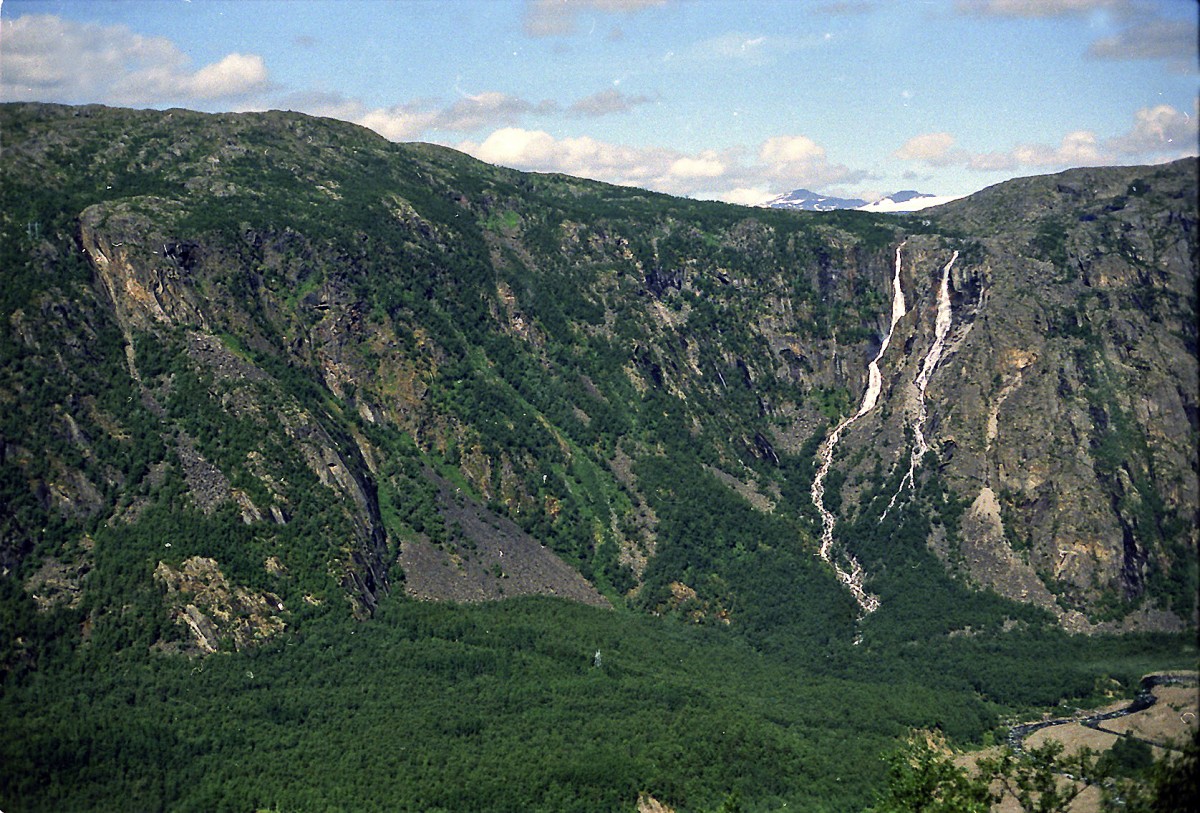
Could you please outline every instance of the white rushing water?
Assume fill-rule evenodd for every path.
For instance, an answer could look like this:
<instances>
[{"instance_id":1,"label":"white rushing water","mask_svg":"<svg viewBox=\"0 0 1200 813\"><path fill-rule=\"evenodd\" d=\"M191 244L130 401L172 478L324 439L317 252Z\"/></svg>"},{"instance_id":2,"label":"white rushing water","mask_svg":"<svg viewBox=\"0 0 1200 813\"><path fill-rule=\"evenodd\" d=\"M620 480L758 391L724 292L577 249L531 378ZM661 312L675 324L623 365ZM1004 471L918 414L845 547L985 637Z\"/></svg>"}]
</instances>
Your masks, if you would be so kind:
<instances>
[{"instance_id":1,"label":"white rushing water","mask_svg":"<svg viewBox=\"0 0 1200 813\"><path fill-rule=\"evenodd\" d=\"M915 470L929 449L923 430L927 418L926 395L929 380L943 354L946 340L952 324L952 313L949 286L950 271L960 253L955 251L943 269L938 294L934 339L915 381L918 399L917 417L913 427L914 439L909 468L883 514L881 520L894 506L905 486L914 486Z\"/></svg>"},{"instance_id":2,"label":"white rushing water","mask_svg":"<svg viewBox=\"0 0 1200 813\"><path fill-rule=\"evenodd\" d=\"M844 568L832 552L833 534L836 518L824 505L824 483L832 463L836 446L845 430L876 406L882 387L882 376L879 363L890 344L896 325L907 312L901 282L901 257L902 243L896 250L892 289L893 295L890 325L877 354L868 365L868 384L858 411L838 424L819 449L821 464L814 478L811 491L811 499L822 519L822 533L818 556L834 567L836 576L851 592L865 616L879 608L879 598L866 591L863 585L865 573L855 557L847 552L840 554L848 566Z\"/></svg>"}]
</instances>

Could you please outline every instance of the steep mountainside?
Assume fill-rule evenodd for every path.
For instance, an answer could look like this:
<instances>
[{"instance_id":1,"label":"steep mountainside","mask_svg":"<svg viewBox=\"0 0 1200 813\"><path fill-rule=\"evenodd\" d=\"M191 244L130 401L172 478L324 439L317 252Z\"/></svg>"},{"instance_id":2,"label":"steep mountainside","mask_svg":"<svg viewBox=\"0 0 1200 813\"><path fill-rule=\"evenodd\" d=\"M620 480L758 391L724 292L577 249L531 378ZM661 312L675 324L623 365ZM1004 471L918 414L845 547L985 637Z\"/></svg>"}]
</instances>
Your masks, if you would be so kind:
<instances>
[{"instance_id":1,"label":"steep mountainside","mask_svg":"<svg viewBox=\"0 0 1200 813\"><path fill-rule=\"evenodd\" d=\"M357 126L287 113L225 115L8 104L0 109L4 281L0 329L0 567L43 607L77 608L84 637L201 651L244 646L332 610L366 616L388 590L460 600L545 592L734 626L755 640L924 634L1055 617L1068 628L1178 628L1196 620L1197 475L1196 164L1084 170L1011 182L912 217L748 209L488 166L442 147L392 144ZM874 408L860 411L869 365L887 334ZM841 580L880 601L867 618ZM18 642L2 657L25 658Z\"/></svg>"}]
</instances>

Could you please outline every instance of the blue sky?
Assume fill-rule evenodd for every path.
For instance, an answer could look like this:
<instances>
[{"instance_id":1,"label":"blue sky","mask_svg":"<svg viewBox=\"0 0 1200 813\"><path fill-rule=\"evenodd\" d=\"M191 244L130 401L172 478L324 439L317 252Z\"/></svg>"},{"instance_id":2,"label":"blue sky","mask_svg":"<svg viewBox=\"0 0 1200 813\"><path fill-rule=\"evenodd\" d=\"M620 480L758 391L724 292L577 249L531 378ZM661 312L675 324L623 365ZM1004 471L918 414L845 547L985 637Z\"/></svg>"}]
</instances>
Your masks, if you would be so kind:
<instances>
[{"instance_id":1,"label":"blue sky","mask_svg":"<svg viewBox=\"0 0 1200 813\"><path fill-rule=\"evenodd\" d=\"M452 146L494 163L537 171L557 171L677 194L752 203L798 187L871 198L907 187L945 196L966 194L1002 180L1083 165L1152 163L1197 154L1197 3L1193 0L499 0L296 1L132 0L119 1L7 0L0 9L0 99L221 111L291 109L358 122L396 141L423 140Z\"/></svg>"}]
</instances>

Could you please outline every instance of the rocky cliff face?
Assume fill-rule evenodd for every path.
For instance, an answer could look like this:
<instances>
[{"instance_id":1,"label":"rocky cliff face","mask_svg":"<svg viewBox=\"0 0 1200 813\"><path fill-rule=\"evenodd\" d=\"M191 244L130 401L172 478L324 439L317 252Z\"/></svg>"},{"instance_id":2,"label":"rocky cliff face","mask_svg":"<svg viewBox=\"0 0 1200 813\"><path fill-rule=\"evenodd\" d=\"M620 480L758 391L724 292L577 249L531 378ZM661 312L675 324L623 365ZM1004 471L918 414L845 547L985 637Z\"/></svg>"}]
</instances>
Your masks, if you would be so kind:
<instances>
[{"instance_id":1,"label":"rocky cliff face","mask_svg":"<svg viewBox=\"0 0 1200 813\"><path fill-rule=\"evenodd\" d=\"M511 173L433 146L389 144L356 127L289 114L227 116L14 105L4 107L4 262L12 278L3 302L4 422L0 436L8 509L0 544L4 569L42 586L45 563L72 563L71 596L93 622L115 619L113 604L135 594L188 626L201 650L228 633L239 646L345 597L364 616L393 585L427 597L470 598L539 591L733 620L780 548L775 532L799 561L814 562L821 521L809 495L818 444L858 405L891 313L898 246L906 309L880 362L880 400L840 438L825 483L839 548L857 554L884 594L901 554L888 537L917 533L958 582L1047 608L1071 629L1177 626L1194 620L1197 530L1196 163L1088 171L1016 181L914 217L770 212L686 201L567 178ZM687 530L692 516L727 500L770 531ZM246 606L193 600L220 582ZM833 578L821 568L788 575L799 582ZM724 496L698 503L691 479ZM240 633L221 617L263 617ZM656 473L674 466L691 473L666 485ZM180 582L190 562L210 575Z\"/></svg>"},{"instance_id":2,"label":"rocky cliff face","mask_svg":"<svg viewBox=\"0 0 1200 813\"><path fill-rule=\"evenodd\" d=\"M323 423L330 419L281 392L271 376L244 354L239 354L220 338L241 325L228 323L225 318L239 309L235 297L219 289L210 292L205 285L220 275L226 257L208 255L204 244L165 237L161 230L179 212L178 204L152 199L138 206L97 204L86 208L79 217L78 241L126 341L128 372L143 400L153 409L172 397L170 377L141 375L133 335L169 334L181 343L190 372L207 382L209 396L219 396L219 410L266 433L277 433L298 453L317 481L334 495L353 532L341 542L344 572L342 582L352 596L358 613L368 613L387 586L386 537L362 452L355 442L338 444ZM277 478L270 475L271 461L250 451L241 465L251 470L259 467L258 482L269 495L269 504L258 506L246 491L232 488L225 472L204 458L186 432L179 432L174 440L180 468L193 502L207 513L225 502L237 503L244 523L287 522L291 500Z\"/></svg>"},{"instance_id":3,"label":"rocky cliff face","mask_svg":"<svg viewBox=\"0 0 1200 813\"><path fill-rule=\"evenodd\" d=\"M979 582L1007 595L1052 607L1070 628L1088 629L1084 614L1100 600L1135 603L1147 591L1170 590L1169 561L1186 561L1196 544L1196 399L1197 387L1195 303L1195 163L1170 167L1099 171L1079 170L1052 177L1015 181L936 211L939 224L975 235L967 262L955 265L949 284L954 318L946 355L929 382L928 402L933 451L950 486L969 503L960 537L960 565ZM899 362L893 399L901 406L883 433L899 439L932 319L934 279L912 279L917 299L907 355ZM948 250L939 242L910 244L914 270L937 268ZM1138 618L1164 620L1149 609ZM1173 605L1187 616L1187 600Z\"/></svg>"}]
</instances>

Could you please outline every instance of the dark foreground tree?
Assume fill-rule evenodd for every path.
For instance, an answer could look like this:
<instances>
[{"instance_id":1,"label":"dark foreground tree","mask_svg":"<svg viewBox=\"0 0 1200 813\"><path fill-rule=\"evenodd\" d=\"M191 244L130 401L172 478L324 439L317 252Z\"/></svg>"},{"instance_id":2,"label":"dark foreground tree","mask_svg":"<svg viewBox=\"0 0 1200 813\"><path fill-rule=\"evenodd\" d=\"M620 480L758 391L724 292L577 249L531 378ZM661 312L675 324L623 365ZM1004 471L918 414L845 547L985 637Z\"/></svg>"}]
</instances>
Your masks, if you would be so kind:
<instances>
[{"instance_id":1,"label":"dark foreground tree","mask_svg":"<svg viewBox=\"0 0 1200 813\"><path fill-rule=\"evenodd\" d=\"M1110 809L1117 809L1130 813L1170 813L1194 809L1197 801L1200 797L1200 729L1196 729L1179 754L1162 758L1149 768L1149 782L1143 783L1129 780L1122 782L1112 796Z\"/></svg>"},{"instance_id":2,"label":"dark foreground tree","mask_svg":"<svg viewBox=\"0 0 1200 813\"><path fill-rule=\"evenodd\" d=\"M871 813L987 813L994 799L986 780L973 776L953 762L942 738L925 732L913 732L900 749L885 758L889 765L888 784Z\"/></svg>"},{"instance_id":3,"label":"dark foreground tree","mask_svg":"<svg viewBox=\"0 0 1200 813\"><path fill-rule=\"evenodd\" d=\"M1026 813L1066 813L1075 798L1087 788L1103 781L1105 777L1096 752L1086 748L1070 754L1064 754L1063 745L1055 740L1049 740L1041 746L1025 749L1019 753L1006 747L999 755L978 760L977 767L981 778L1000 787L996 800L1009 797L1015 798Z\"/></svg>"}]
</instances>

